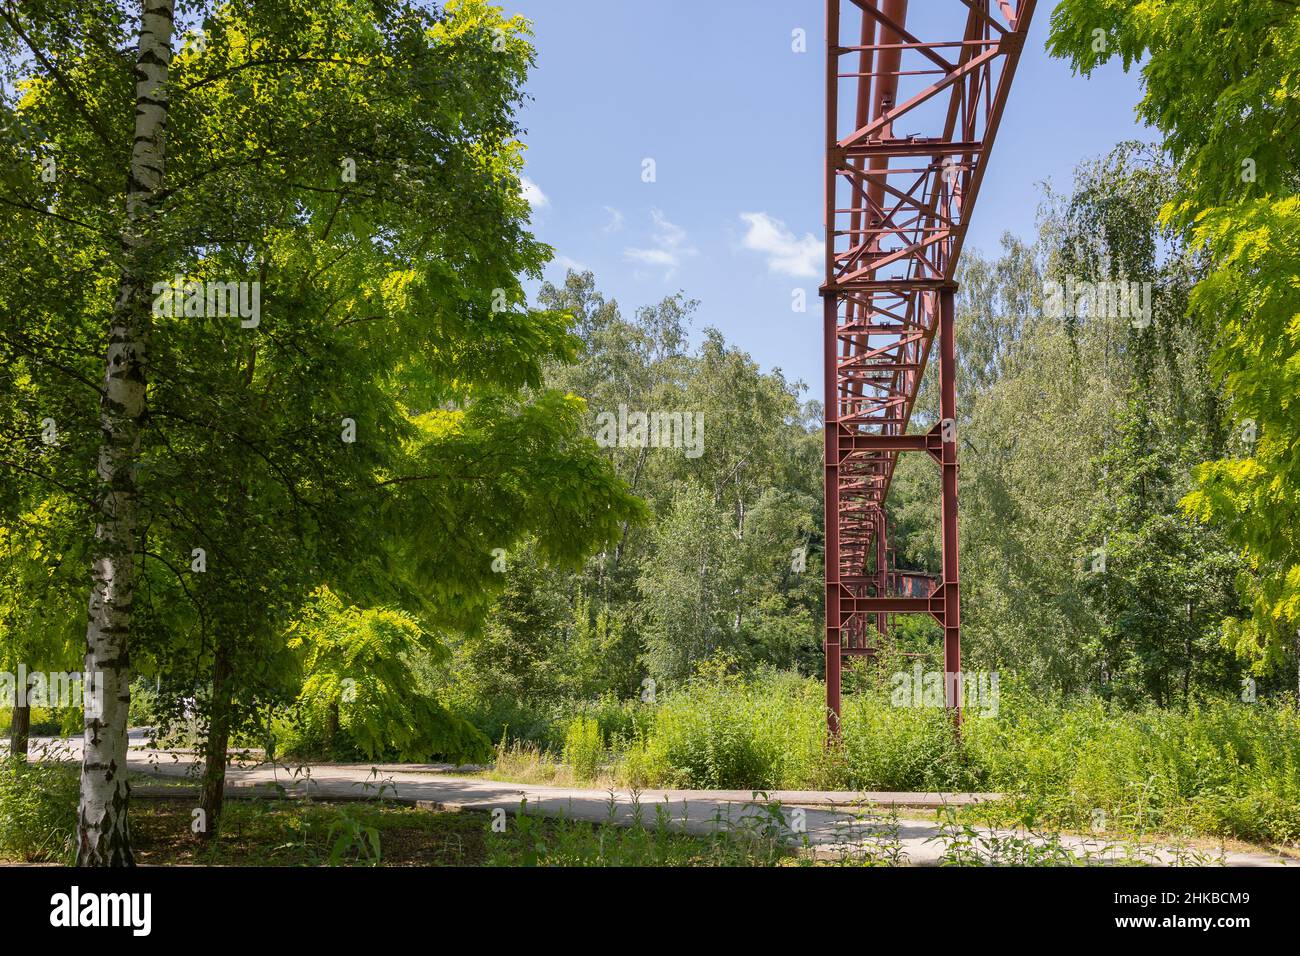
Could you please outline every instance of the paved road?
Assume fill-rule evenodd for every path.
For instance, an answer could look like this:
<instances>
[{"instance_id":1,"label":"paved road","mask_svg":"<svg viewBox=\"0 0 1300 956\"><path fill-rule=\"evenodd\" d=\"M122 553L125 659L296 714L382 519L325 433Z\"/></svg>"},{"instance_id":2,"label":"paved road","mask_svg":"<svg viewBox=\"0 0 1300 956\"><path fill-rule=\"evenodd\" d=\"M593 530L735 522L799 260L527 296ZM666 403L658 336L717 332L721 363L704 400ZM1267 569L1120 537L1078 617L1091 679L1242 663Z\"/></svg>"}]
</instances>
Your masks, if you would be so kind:
<instances>
[{"instance_id":1,"label":"paved road","mask_svg":"<svg viewBox=\"0 0 1300 956\"><path fill-rule=\"evenodd\" d=\"M785 838L820 858L837 858L847 854L896 857L901 864L936 865L942 861L951 841L934 822L902 818L891 822L882 807L862 803L864 796L879 804L922 805L936 795L779 792L756 798L752 791L647 790L638 792L579 789L544 785L508 783L436 771L435 766L379 765L316 765L298 769L251 763L231 766L227 775L227 792L236 797L258 792L274 795L281 787L287 795L358 799L380 797L406 803L514 814L520 811L584 821L655 825L658 814L666 814L672 827L694 834L710 834L722 829L754 829L779 818ZM963 840L984 859L1022 860L1025 844L1095 861L1119 863L1135 859L1160 865L1298 866L1297 861L1264 853L1195 853L1184 849L1065 835L1050 840L1030 834L977 828ZM195 756L185 752L150 750L137 734L128 759L131 770L166 779L193 776L197 770ZM44 752L57 759L79 759L80 741L40 739L32 742L33 757ZM981 795L947 795L957 803Z\"/></svg>"}]
</instances>

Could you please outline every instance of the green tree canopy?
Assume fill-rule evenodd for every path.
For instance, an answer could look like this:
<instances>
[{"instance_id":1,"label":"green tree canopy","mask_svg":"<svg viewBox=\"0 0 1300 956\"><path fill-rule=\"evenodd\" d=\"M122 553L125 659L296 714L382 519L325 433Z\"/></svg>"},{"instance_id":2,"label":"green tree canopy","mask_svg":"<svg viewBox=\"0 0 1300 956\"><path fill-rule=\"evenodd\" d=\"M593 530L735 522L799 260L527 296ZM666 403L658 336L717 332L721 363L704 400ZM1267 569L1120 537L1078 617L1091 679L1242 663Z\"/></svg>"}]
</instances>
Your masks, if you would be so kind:
<instances>
[{"instance_id":1,"label":"green tree canopy","mask_svg":"<svg viewBox=\"0 0 1300 956\"><path fill-rule=\"evenodd\" d=\"M1254 614L1247 623L1228 622L1227 640L1262 668L1278 664L1293 646L1300 650L1300 537L1300 420L1296 403L1300 390L1300 205L1299 102L1293 93L1300 66L1300 8L1282 0L1170 0L1137 4L1116 0L1063 0L1052 17L1051 49L1085 74L1113 58L1140 70L1143 92L1137 115L1158 130L1177 170L1177 187L1164 209L1165 220L1209 256L1210 268L1191 296L1190 309L1215 346L1210 366L1223 385L1238 432L1247 439L1241 453L1199 467L1197 488L1184 500L1189 513L1220 524L1249 563L1241 584Z\"/></svg>"},{"instance_id":2,"label":"green tree canopy","mask_svg":"<svg viewBox=\"0 0 1300 956\"><path fill-rule=\"evenodd\" d=\"M41 0L0 18L4 168L0 198L14 213L0 222L3 386L32 393L24 407L47 411L67 438L51 456L7 428L5 454L17 473L68 489L87 505L81 525L100 570L92 611L112 596L111 631L181 696L202 685L214 787L230 730L286 694L282 628L309 593L325 583L351 605L397 604L429 621L473 625L501 582L491 571L492 551L533 536L545 558L578 564L639 509L582 428L582 401L541 387L543 365L572 357L579 343L562 311L527 309L519 281L538 274L550 251L531 236L519 177L523 149L515 114L533 55L526 22L480 0L452 0L440 9L414 2L251 0L180 5L170 43L171 3L151 0L144 15L106 0ZM239 313L212 314L215 284L240 283ZM140 398L118 399L117 382L145 386Z\"/></svg>"}]
</instances>

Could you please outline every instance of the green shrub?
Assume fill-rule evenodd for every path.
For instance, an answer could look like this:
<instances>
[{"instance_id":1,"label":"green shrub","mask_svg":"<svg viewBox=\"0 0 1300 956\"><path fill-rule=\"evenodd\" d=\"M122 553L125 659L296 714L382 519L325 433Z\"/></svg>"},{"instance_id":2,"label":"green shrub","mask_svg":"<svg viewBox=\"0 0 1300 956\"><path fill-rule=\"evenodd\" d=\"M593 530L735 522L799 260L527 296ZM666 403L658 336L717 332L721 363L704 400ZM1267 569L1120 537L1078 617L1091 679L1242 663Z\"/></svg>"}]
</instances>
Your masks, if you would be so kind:
<instances>
[{"instance_id":1,"label":"green shrub","mask_svg":"<svg viewBox=\"0 0 1300 956\"><path fill-rule=\"evenodd\" d=\"M1246 705L1232 700L1211 701L1185 710L1131 709L1089 695L1066 699L1023 686L1010 675L1001 675L997 714L984 717L969 711L959 741L943 708L893 706L887 676L865 670L855 678L856 692L845 693L841 745L825 746L824 688L819 680L766 670L743 678L712 662L684 686L661 692L655 704L604 699L534 711L537 753L558 752L575 778L591 779L608 752L614 754L616 779L628 787L764 790L801 789L889 791L997 791L1010 797L998 811L1013 819L1086 833L1103 813L1106 827L1114 832L1203 834L1293 844L1300 840L1300 713L1286 703ZM510 727L511 740L530 739Z\"/></svg>"},{"instance_id":2,"label":"green shrub","mask_svg":"<svg viewBox=\"0 0 1300 956\"><path fill-rule=\"evenodd\" d=\"M1133 832L1193 832L1260 841L1293 842L1300 838L1300 715L1286 704L1243 704L1233 701L1215 701L1183 710L1164 710L1151 706L1132 711L1094 698L1042 699L1014 692L1003 693L1001 712L996 720L968 722L965 744L972 763L982 768L989 789L1015 794L1037 807L1044 820L1060 827L1086 829L1100 810L1109 829Z\"/></svg>"},{"instance_id":3,"label":"green shrub","mask_svg":"<svg viewBox=\"0 0 1300 956\"><path fill-rule=\"evenodd\" d=\"M654 722L654 707L638 700L620 701L615 695L606 694L592 702L569 702L559 706L557 712L563 714L559 721L566 729L574 718L585 717L594 721L598 726L601 738L610 750L620 753L625 751L633 742L646 736Z\"/></svg>"},{"instance_id":4,"label":"green shrub","mask_svg":"<svg viewBox=\"0 0 1300 956\"><path fill-rule=\"evenodd\" d=\"M563 746L563 762L573 768L575 774L579 779L588 780L595 779L605 758L606 752L598 720L582 716L574 718L570 723Z\"/></svg>"},{"instance_id":5,"label":"green shrub","mask_svg":"<svg viewBox=\"0 0 1300 956\"><path fill-rule=\"evenodd\" d=\"M564 724L561 713L553 705L543 705L513 697L469 697L461 693L458 687L447 694L447 705L450 710L474 726L489 740L500 741L504 736L511 740L535 745L542 749L559 748L563 743Z\"/></svg>"},{"instance_id":6,"label":"green shrub","mask_svg":"<svg viewBox=\"0 0 1300 956\"><path fill-rule=\"evenodd\" d=\"M978 789L979 771L966 763L949 715L943 708L894 707L883 693L846 698L842 717L843 789L883 791L963 791Z\"/></svg>"},{"instance_id":7,"label":"green shrub","mask_svg":"<svg viewBox=\"0 0 1300 956\"><path fill-rule=\"evenodd\" d=\"M63 708L55 709L33 706L30 711L28 732L30 737L49 736L65 736L79 732L84 722L80 708ZM0 709L0 735L8 736L12 731L13 709Z\"/></svg>"},{"instance_id":8,"label":"green shrub","mask_svg":"<svg viewBox=\"0 0 1300 956\"><path fill-rule=\"evenodd\" d=\"M486 761L493 750L490 739L419 685L412 662L420 655L443 661L449 654L434 635L409 613L392 608L362 608L348 605L326 587L317 588L289 629L288 648L300 657L302 681L295 714L302 725L297 741L285 740L285 752L296 752L295 747L319 748L325 754L347 758L359 753L369 760L389 758L421 762L437 758L460 762Z\"/></svg>"},{"instance_id":9,"label":"green shrub","mask_svg":"<svg viewBox=\"0 0 1300 956\"><path fill-rule=\"evenodd\" d=\"M797 785L814 777L820 748L820 729L824 724L815 684L790 675L765 673L748 682L736 675L706 670L679 690L661 695L655 708L653 724L627 751L620 776L629 785L705 788L773 789L787 785Z\"/></svg>"}]
</instances>

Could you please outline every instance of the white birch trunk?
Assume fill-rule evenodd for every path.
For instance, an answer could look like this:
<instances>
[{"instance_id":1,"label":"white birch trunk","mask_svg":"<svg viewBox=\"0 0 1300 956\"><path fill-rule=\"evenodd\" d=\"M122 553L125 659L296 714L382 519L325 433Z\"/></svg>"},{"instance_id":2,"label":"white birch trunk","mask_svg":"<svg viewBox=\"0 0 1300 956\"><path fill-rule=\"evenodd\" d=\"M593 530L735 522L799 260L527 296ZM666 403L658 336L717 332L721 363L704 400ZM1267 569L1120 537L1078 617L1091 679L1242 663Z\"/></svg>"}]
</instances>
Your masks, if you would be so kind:
<instances>
[{"instance_id":1,"label":"white birch trunk","mask_svg":"<svg viewBox=\"0 0 1300 956\"><path fill-rule=\"evenodd\" d=\"M164 134L167 116L166 85L171 54L174 0L144 0L135 72L136 88L133 144L128 177L126 216L122 237L124 260L109 334L100 418L102 435L97 468L100 481L99 508L86 640L85 671L88 688L77 834L77 863L82 866L129 866L133 864L128 828L127 731L130 674L128 644L135 585L136 462L146 397L145 361L151 309L151 221L164 170Z\"/></svg>"}]
</instances>

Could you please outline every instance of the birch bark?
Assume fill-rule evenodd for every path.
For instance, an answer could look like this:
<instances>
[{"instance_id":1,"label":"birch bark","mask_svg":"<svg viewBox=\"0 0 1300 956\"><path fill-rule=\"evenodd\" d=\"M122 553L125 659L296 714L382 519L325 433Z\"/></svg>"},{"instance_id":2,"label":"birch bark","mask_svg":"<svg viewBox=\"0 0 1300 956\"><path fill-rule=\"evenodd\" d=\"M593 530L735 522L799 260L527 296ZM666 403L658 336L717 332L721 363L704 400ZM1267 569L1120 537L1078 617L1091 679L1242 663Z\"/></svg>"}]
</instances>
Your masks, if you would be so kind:
<instances>
[{"instance_id":1,"label":"birch bark","mask_svg":"<svg viewBox=\"0 0 1300 956\"><path fill-rule=\"evenodd\" d=\"M164 170L168 75L175 0L144 0L135 70L135 115L122 243L124 257L109 333L100 412L101 438L97 466L99 481L98 516L86 639L85 670L87 697L77 834L77 863L82 866L133 866L128 824L127 719L130 696L129 640L135 584L137 486L135 470L146 403L146 353L150 323L154 218Z\"/></svg>"}]
</instances>

